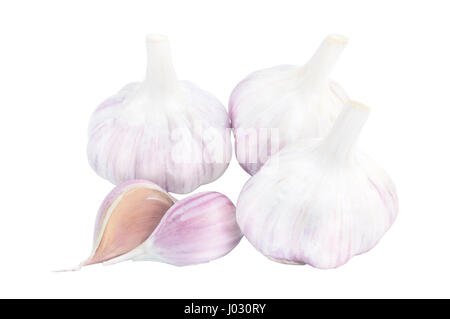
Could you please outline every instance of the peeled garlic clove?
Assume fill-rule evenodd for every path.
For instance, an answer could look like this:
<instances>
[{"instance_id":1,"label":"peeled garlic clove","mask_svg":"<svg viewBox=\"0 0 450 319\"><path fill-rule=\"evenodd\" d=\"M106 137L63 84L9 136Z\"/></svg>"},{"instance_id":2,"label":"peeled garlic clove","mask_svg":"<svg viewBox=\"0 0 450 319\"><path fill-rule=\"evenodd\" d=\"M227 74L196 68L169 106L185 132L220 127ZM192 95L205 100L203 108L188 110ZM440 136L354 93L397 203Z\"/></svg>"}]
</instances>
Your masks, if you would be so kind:
<instances>
[{"instance_id":1,"label":"peeled garlic clove","mask_svg":"<svg viewBox=\"0 0 450 319\"><path fill-rule=\"evenodd\" d=\"M305 139L287 146L271 157L261 169L245 185L239 197L237 205L237 221L245 236L261 253L274 260L289 263L306 263L318 268L334 268L346 263L351 257L368 251L376 244L393 223L398 213L398 201L394 185L387 174L368 157L355 149L355 143L368 116L370 110L354 101L346 105L326 139Z\"/></svg>"},{"instance_id":2,"label":"peeled garlic clove","mask_svg":"<svg viewBox=\"0 0 450 319\"><path fill-rule=\"evenodd\" d=\"M135 179L145 179L153 181L168 191L176 193L189 193L201 185L212 182L222 175L226 169L231 158L230 121L223 105L211 94L198 88L192 83L185 81L178 81L172 64L167 36L151 35L147 37L147 77L142 83L130 83L114 96L108 99L96 109L90 120L89 129L88 155L89 163L98 174L116 184Z\"/></svg>"},{"instance_id":3,"label":"peeled garlic clove","mask_svg":"<svg viewBox=\"0 0 450 319\"><path fill-rule=\"evenodd\" d=\"M138 180L125 183L115 188L107 197L101 206L97 218L94 237L94 246L90 257L81 266L99 263L111 264L127 260L149 260L158 261L180 266L202 263L224 256L234 248L242 238L242 234L236 222L234 205L227 197L219 193L213 192L200 193L179 201L174 199L160 187L150 182Z\"/></svg>"},{"instance_id":4,"label":"peeled garlic clove","mask_svg":"<svg viewBox=\"0 0 450 319\"><path fill-rule=\"evenodd\" d=\"M348 99L342 88L336 83L329 80L329 75L339 56L346 45L347 40L344 36L336 35L329 35L324 40L314 55L307 64L302 67L287 65L278 66L258 71L251 74L237 85L230 96L229 105L229 111L236 142L235 149L237 158L241 166L251 175L257 172L269 157L285 146L301 138L308 138L325 137L345 103Z\"/></svg>"}]
</instances>

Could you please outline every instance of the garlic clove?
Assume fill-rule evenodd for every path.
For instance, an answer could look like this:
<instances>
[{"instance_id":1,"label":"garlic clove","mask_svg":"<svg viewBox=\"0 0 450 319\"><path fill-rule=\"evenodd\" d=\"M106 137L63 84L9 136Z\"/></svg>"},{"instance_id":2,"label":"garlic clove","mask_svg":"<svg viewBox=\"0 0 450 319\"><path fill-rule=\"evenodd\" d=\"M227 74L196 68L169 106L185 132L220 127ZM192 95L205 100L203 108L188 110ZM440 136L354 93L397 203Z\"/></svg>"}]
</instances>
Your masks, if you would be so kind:
<instances>
[{"instance_id":1,"label":"garlic clove","mask_svg":"<svg viewBox=\"0 0 450 319\"><path fill-rule=\"evenodd\" d=\"M146 240L157 226L164 215L174 202L166 193L145 184L139 187L134 186L123 190L117 198L111 204L106 207L106 214L102 214L102 218L98 226L102 226L96 232L96 246L93 254L85 264L86 265L102 262L124 254L137 247Z\"/></svg>"},{"instance_id":2,"label":"garlic clove","mask_svg":"<svg viewBox=\"0 0 450 319\"><path fill-rule=\"evenodd\" d=\"M235 148L236 156L241 166L251 175L255 174L267 159L285 146L294 142L301 138L325 137L348 98L340 86L335 82L329 80L329 76L337 60L347 43L346 37L338 35L329 35L324 40L310 61L302 67L290 65L282 65L254 72L248 76L236 86L231 94L229 102L229 112L236 141Z\"/></svg>"},{"instance_id":3,"label":"garlic clove","mask_svg":"<svg viewBox=\"0 0 450 319\"><path fill-rule=\"evenodd\" d=\"M128 182L115 188L107 197L101 207L98 214L94 238L94 246L91 256L81 266L98 263L111 264L127 260L149 260L158 261L180 266L202 263L224 256L236 246L242 238L242 234L236 222L234 205L226 196L215 192L209 192L197 194L176 202L171 196L158 186L150 182L139 180Z\"/></svg>"},{"instance_id":4,"label":"garlic clove","mask_svg":"<svg viewBox=\"0 0 450 319\"><path fill-rule=\"evenodd\" d=\"M189 193L201 185L209 183L220 177L226 169L231 158L230 121L224 106L211 94L196 87L193 83L178 80L171 59L169 44L167 37L159 35L148 35L147 40L147 71L145 81L138 83L130 83L114 96L108 99L97 108L91 117L89 125L88 157L90 165L99 175L115 184L120 184L128 180L141 179L151 180L173 193Z\"/></svg>"},{"instance_id":5,"label":"garlic clove","mask_svg":"<svg viewBox=\"0 0 450 319\"><path fill-rule=\"evenodd\" d=\"M285 147L279 152L271 157L259 171L245 185L239 197L237 205L237 221L244 234L256 249L271 259L279 262L300 264L305 263L318 268L333 268L343 265L353 256L366 252L375 246L394 221L398 212L398 200L395 187L388 175L368 157L354 147L370 110L357 102L349 102L344 108L327 137L322 139L304 139Z\"/></svg>"},{"instance_id":6,"label":"garlic clove","mask_svg":"<svg viewBox=\"0 0 450 319\"><path fill-rule=\"evenodd\" d=\"M151 252L132 258L136 260L154 260L180 266L201 263L219 258L225 255L237 245L243 236L236 222L235 207L227 197L217 192L206 192L194 195L179 201L166 213L158 228L144 245L147 252Z\"/></svg>"}]
</instances>

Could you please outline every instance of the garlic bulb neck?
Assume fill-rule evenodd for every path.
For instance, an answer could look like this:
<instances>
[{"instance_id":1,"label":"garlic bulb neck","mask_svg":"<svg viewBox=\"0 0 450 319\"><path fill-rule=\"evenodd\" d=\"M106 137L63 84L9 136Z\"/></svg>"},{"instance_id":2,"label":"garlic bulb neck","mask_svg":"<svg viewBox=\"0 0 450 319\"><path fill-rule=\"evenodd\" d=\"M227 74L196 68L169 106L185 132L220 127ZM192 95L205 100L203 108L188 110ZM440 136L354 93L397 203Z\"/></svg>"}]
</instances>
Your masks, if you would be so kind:
<instances>
[{"instance_id":1,"label":"garlic bulb neck","mask_svg":"<svg viewBox=\"0 0 450 319\"><path fill-rule=\"evenodd\" d=\"M329 76L339 57L341 53L346 46L348 40L345 36L337 35L332 34L328 36L324 39L322 43L315 53L305 66L308 73L313 76L318 80L322 80L327 81Z\"/></svg>"},{"instance_id":2,"label":"garlic bulb neck","mask_svg":"<svg viewBox=\"0 0 450 319\"><path fill-rule=\"evenodd\" d=\"M180 89L180 87L172 61L170 47L167 36L154 34L156 35L148 35L146 39L147 53L147 68L145 81L143 83L143 87L146 93L153 99L163 99L177 95Z\"/></svg>"},{"instance_id":3,"label":"garlic bulb neck","mask_svg":"<svg viewBox=\"0 0 450 319\"><path fill-rule=\"evenodd\" d=\"M330 131L328 135L324 140L319 148L323 155L334 162L346 163L353 155L355 150L355 146L361 131L367 119L370 112L369 108L355 101L349 101L344 107Z\"/></svg>"}]
</instances>

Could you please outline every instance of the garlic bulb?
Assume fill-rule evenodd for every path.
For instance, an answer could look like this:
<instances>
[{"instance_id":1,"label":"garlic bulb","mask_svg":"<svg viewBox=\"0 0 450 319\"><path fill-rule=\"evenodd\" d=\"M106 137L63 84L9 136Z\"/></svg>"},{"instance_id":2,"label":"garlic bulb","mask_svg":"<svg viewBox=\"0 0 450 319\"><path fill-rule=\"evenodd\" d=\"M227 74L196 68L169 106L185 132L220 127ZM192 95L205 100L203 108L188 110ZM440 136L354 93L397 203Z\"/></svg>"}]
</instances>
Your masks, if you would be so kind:
<instances>
[{"instance_id":1,"label":"garlic bulb","mask_svg":"<svg viewBox=\"0 0 450 319\"><path fill-rule=\"evenodd\" d=\"M146 79L140 83L132 83L126 86L116 95L108 99L98 107L91 117L89 127L88 157L90 165L101 176L116 184L135 179L144 179L151 180L170 192L189 193L201 185L214 181L224 173L231 158L230 123L226 109L214 96L198 88L190 82L178 81L172 64L167 36L151 35L146 38L148 59Z\"/></svg>"},{"instance_id":2,"label":"garlic bulb","mask_svg":"<svg viewBox=\"0 0 450 319\"><path fill-rule=\"evenodd\" d=\"M229 112L236 141L235 150L238 161L243 168L251 175L255 174L270 156L285 146L301 138L325 137L345 103L348 99L342 88L336 83L329 80L329 75L339 56L348 41L344 36L330 35L323 42L317 51L307 64L302 67L287 65L278 66L258 71L251 74L237 85L230 96L229 105Z\"/></svg>"},{"instance_id":3,"label":"garlic bulb","mask_svg":"<svg viewBox=\"0 0 450 319\"><path fill-rule=\"evenodd\" d=\"M327 137L323 139L303 139L284 148L270 158L260 170L245 185L239 197L237 208L237 221L246 238L263 254L275 261L298 264L306 263L318 268L334 268L346 263L351 257L365 252L373 248L395 220L398 210L398 201L394 185L386 173L368 157L355 149L355 143L368 116L369 109L355 102L349 102L344 108Z\"/></svg>"},{"instance_id":4,"label":"garlic bulb","mask_svg":"<svg viewBox=\"0 0 450 319\"><path fill-rule=\"evenodd\" d=\"M95 227L93 250L90 257L80 266L90 265L98 263L111 264L127 260L149 260L163 262L179 266L203 263L224 256L238 244L242 236L235 218L235 206L227 197L219 193L211 192L200 193L181 200L177 201L161 188L153 183L142 180L134 180L119 185L106 197L99 210Z\"/></svg>"}]
</instances>

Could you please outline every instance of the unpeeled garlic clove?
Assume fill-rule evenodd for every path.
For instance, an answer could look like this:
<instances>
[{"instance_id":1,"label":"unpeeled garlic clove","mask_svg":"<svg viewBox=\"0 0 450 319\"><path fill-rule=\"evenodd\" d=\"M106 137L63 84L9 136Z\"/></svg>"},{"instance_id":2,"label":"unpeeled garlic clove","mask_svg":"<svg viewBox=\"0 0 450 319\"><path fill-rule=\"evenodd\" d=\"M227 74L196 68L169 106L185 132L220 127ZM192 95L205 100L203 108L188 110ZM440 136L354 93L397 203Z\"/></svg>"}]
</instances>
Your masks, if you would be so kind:
<instances>
[{"instance_id":1,"label":"unpeeled garlic clove","mask_svg":"<svg viewBox=\"0 0 450 319\"><path fill-rule=\"evenodd\" d=\"M268 160L258 173L251 177L242 190L237 203L237 221L244 234L256 249L271 259L281 262L299 264L306 263L318 268L335 268L345 263L353 256L366 252L375 246L394 221L398 212L398 201L394 185L388 175L369 158L355 148L355 144L369 113L369 109L355 102L350 102L344 108L327 137L323 139L303 139L284 148Z\"/></svg>"},{"instance_id":2,"label":"unpeeled garlic clove","mask_svg":"<svg viewBox=\"0 0 450 319\"><path fill-rule=\"evenodd\" d=\"M232 250L240 241L242 234L236 222L235 215L235 206L227 197L219 193L213 192L200 193L177 201L161 188L153 183L141 180L135 180L117 186L105 199L98 212L94 235L94 243L91 255L81 266L99 263L111 264L127 260L147 260L158 261L180 266L202 263L222 257Z\"/></svg>"},{"instance_id":3,"label":"unpeeled garlic clove","mask_svg":"<svg viewBox=\"0 0 450 319\"><path fill-rule=\"evenodd\" d=\"M286 145L296 141L300 138L308 138L325 137L348 98L342 88L335 82L329 80L329 75L342 51L346 47L347 40L344 36L336 35L328 35L309 62L302 67L290 65L282 65L254 72L249 75L234 88L229 100L229 112L236 141L235 148L236 156L241 166L251 175L255 174L270 156Z\"/></svg>"},{"instance_id":4,"label":"unpeeled garlic clove","mask_svg":"<svg viewBox=\"0 0 450 319\"><path fill-rule=\"evenodd\" d=\"M186 81L178 81L171 59L168 38L161 35L148 35L147 40L147 69L146 78L142 83L130 83L114 96L108 99L98 107L91 117L89 125L88 157L90 165L102 177L116 184L135 179L144 179L153 181L168 191L176 193L189 193L201 185L209 183L221 176L226 169L231 158L230 121L225 108L214 96Z\"/></svg>"}]
</instances>

